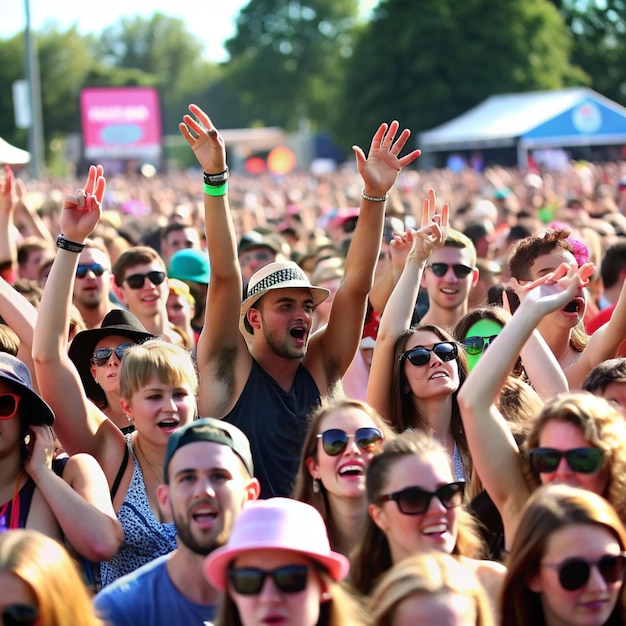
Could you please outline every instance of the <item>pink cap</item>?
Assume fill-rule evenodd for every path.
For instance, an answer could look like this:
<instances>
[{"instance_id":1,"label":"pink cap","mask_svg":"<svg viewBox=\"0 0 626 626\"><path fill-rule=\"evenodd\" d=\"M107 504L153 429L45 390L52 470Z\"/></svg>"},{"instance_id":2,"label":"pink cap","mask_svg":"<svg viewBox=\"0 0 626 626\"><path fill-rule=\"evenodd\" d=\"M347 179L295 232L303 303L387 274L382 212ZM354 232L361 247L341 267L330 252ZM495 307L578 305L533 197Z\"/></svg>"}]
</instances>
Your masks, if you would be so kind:
<instances>
[{"instance_id":1,"label":"pink cap","mask_svg":"<svg viewBox=\"0 0 626 626\"><path fill-rule=\"evenodd\" d=\"M275 497L265 500L248 501L235 520L229 541L226 545L213 551L204 561L204 573L211 584L218 589L225 590L227 583L227 570L230 563L240 554L254 550L271 549L298 552L319 563L327 569L332 579L339 580L344 579L349 570L349 561L344 555L331 550L327 532L323 519L315 508L307 504L290 498Z\"/></svg>"}]
</instances>

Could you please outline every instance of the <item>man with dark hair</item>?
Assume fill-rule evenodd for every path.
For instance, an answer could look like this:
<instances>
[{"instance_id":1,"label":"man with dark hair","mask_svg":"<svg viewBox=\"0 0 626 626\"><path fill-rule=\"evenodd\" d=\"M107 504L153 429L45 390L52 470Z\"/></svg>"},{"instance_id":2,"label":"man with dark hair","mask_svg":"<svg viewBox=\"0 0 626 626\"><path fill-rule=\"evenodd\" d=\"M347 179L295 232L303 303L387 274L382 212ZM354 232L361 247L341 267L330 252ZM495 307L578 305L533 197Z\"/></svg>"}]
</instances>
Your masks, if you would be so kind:
<instances>
[{"instance_id":1,"label":"man with dark hair","mask_svg":"<svg viewBox=\"0 0 626 626\"><path fill-rule=\"evenodd\" d=\"M246 501L256 499L259 494L259 483L253 476L253 466L249 443L244 434L231 424L210 418L204 418L190 423L174 432L169 438L163 465L163 483L158 488L157 495L160 508L171 512L178 534L178 546L174 551L147 564L107 586L96 596L94 603L102 618L113 626L170 626L174 624L206 624L214 620L220 593L208 583L203 574L204 557L228 541L233 522Z\"/></svg>"},{"instance_id":2,"label":"man with dark hair","mask_svg":"<svg viewBox=\"0 0 626 626\"><path fill-rule=\"evenodd\" d=\"M200 250L200 237L198 231L193 227L180 222L171 222L162 228L160 235L160 252L166 267L168 267L172 256L179 250L184 249L193 249Z\"/></svg>"},{"instance_id":3,"label":"man with dark hair","mask_svg":"<svg viewBox=\"0 0 626 626\"><path fill-rule=\"evenodd\" d=\"M580 288L571 301L563 308L545 316L538 326L538 330L551 349L564 371L571 390L579 389L591 369L604 360L614 357L626 334L626 288L622 287L616 308L617 314L590 338L584 333L580 324L584 317L587 296L584 289ZM524 297L524 285L555 271L563 263L574 267L582 264L575 254L574 242L570 241L571 233L565 229L548 229L543 233L520 240L513 250L509 263L511 275L519 284L518 295Z\"/></svg>"},{"instance_id":4,"label":"man with dark hair","mask_svg":"<svg viewBox=\"0 0 626 626\"><path fill-rule=\"evenodd\" d=\"M626 357L621 357L604 361L593 368L583 383L582 388L587 391L596 395L602 396L626 417Z\"/></svg>"}]
</instances>

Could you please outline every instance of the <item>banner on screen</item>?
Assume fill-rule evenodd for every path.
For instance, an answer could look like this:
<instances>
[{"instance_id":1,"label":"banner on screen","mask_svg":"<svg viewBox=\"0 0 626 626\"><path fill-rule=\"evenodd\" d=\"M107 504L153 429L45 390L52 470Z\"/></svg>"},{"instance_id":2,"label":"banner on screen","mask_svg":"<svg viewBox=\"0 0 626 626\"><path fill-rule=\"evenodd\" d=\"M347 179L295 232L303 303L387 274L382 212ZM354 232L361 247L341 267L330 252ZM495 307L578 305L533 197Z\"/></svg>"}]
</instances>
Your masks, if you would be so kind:
<instances>
[{"instance_id":1,"label":"banner on screen","mask_svg":"<svg viewBox=\"0 0 626 626\"><path fill-rule=\"evenodd\" d=\"M160 164L162 152L162 132L159 97L156 89L140 87L120 87L118 88L86 88L81 91L80 101L84 155L87 160L122 159L138 159Z\"/></svg>"}]
</instances>

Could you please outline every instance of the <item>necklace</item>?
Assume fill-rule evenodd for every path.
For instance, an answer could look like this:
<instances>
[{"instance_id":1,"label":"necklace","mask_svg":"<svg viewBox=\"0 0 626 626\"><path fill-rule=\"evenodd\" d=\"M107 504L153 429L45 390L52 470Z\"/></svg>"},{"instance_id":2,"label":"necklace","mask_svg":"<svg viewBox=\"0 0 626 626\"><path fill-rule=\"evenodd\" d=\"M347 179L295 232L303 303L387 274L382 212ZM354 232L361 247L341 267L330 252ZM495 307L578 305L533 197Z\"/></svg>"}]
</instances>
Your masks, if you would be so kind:
<instances>
[{"instance_id":1,"label":"necklace","mask_svg":"<svg viewBox=\"0 0 626 626\"><path fill-rule=\"evenodd\" d=\"M141 453L145 460L153 469L158 471L158 474L156 471L155 473L159 479L162 479L163 474L163 470L162 466L160 466L150 461L141 447L138 437L135 437L135 443L137 448Z\"/></svg>"},{"instance_id":2,"label":"necklace","mask_svg":"<svg viewBox=\"0 0 626 626\"><path fill-rule=\"evenodd\" d=\"M19 484L22 474L22 470L19 471L15 484L13 492L13 496L10 502L11 506L10 519L8 529L15 529L19 527L20 505ZM8 508L9 502L7 501L0 510L0 532L6 530L7 530L6 517L6 513Z\"/></svg>"}]
</instances>

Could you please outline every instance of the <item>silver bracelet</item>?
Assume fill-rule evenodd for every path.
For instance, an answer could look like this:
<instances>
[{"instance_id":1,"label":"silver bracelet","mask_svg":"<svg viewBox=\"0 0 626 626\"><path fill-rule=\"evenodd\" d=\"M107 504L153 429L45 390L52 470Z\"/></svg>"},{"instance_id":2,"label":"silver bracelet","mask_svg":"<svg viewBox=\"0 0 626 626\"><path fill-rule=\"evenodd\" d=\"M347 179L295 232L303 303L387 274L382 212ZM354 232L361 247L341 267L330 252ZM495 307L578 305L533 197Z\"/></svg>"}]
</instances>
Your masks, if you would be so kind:
<instances>
[{"instance_id":1,"label":"silver bracelet","mask_svg":"<svg viewBox=\"0 0 626 626\"><path fill-rule=\"evenodd\" d=\"M384 197L377 197L366 195L363 188L362 193L362 198L368 201L375 202L383 202L387 201L389 197L389 193L386 193Z\"/></svg>"}]
</instances>

